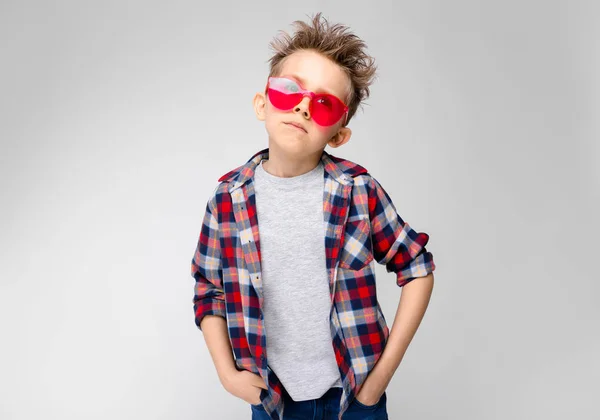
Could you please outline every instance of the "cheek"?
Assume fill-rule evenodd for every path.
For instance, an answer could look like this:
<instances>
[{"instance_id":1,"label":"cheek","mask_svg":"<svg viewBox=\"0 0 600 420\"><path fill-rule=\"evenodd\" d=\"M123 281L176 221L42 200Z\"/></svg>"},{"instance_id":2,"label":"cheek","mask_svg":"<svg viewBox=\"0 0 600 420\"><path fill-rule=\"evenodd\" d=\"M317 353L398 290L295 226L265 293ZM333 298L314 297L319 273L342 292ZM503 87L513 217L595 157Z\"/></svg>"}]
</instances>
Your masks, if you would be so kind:
<instances>
[{"instance_id":1,"label":"cheek","mask_svg":"<svg viewBox=\"0 0 600 420\"><path fill-rule=\"evenodd\" d=\"M282 121L282 112L276 109L271 108L265 111L265 124L270 127L274 127Z\"/></svg>"},{"instance_id":2,"label":"cheek","mask_svg":"<svg viewBox=\"0 0 600 420\"><path fill-rule=\"evenodd\" d=\"M331 126L327 127L328 126L322 126L318 124L315 123L314 125L316 129L320 134L328 136L333 134L336 131L334 130L333 130Z\"/></svg>"},{"instance_id":3,"label":"cheek","mask_svg":"<svg viewBox=\"0 0 600 420\"><path fill-rule=\"evenodd\" d=\"M265 118L264 122L266 130L271 134L275 134L277 132L281 129L280 125L283 120L283 116L281 112L275 109L268 109L265 114Z\"/></svg>"},{"instance_id":4,"label":"cheek","mask_svg":"<svg viewBox=\"0 0 600 420\"><path fill-rule=\"evenodd\" d=\"M265 108L265 116L267 120L281 120L284 115L290 113L290 111L283 111L276 108L271 104L269 103L268 102Z\"/></svg>"},{"instance_id":5,"label":"cheek","mask_svg":"<svg viewBox=\"0 0 600 420\"><path fill-rule=\"evenodd\" d=\"M313 125L315 129L315 132L318 133L319 137L323 138L324 139L329 139L334 136L338 129L337 125L331 126L322 126L315 123Z\"/></svg>"}]
</instances>

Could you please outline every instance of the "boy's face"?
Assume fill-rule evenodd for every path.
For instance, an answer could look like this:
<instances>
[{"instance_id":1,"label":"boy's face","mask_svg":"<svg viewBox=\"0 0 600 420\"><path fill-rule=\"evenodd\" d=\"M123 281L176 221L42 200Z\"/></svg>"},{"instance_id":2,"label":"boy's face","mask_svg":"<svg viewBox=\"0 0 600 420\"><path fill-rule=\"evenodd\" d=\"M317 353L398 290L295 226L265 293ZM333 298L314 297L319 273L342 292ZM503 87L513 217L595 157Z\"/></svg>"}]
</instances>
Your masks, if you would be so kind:
<instances>
[{"instance_id":1,"label":"boy's face","mask_svg":"<svg viewBox=\"0 0 600 420\"><path fill-rule=\"evenodd\" d=\"M258 119L265 122L270 141L274 146L295 156L318 154L328 145L335 148L344 144L351 138L351 129L342 126L345 116L331 126L322 126L316 123L310 114L309 105L310 99L307 95L299 104L288 111L282 111L274 107L270 102L264 91L256 94L254 98L254 107ZM303 88L317 93L322 92L333 94L346 103L348 94L350 90L350 81L348 77L337 64L317 52L308 50L296 51L284 60L281 72L277 77L286 77L294 80ZM298 128L288 123L300 125L303 129Z\"/></svg>"}]
</instances>

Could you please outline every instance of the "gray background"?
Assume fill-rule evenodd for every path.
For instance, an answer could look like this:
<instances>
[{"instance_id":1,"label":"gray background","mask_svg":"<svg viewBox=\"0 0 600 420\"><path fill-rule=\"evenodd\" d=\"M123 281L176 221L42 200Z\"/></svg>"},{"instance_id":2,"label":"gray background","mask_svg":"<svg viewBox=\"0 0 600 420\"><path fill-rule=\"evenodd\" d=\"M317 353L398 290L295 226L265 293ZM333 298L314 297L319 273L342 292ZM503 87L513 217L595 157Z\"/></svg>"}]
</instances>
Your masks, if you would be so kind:
<instances>
[{"instance_id":1,"label":"gray background","mask_svg":"<svg viewBox=\"0 0 600 420\"><path fill-rule=\"evenodd\" d=\"M438 267L432 300L420 328L388 388L390 419L597 419L600 370L598 248L599 183L600 6L594 1L421 1L384 2L126 2L4 1L0 3L1 272L0 295L0 419L250 419L250 406L222 389L201 333L194 324L190 267L206 202L220 176L268 145L263 123L256 120L251 104L254 93L265 87L269 42L279 29L290 31L292 21L321 10L330 21L346 23L366 41L380 68L370 99L350 124L354 134L349 144L328 152L361 163L383 184L408 224L431 235L430 247ZM390 327L401 292L383 266L377 266L380 300Z\"/></svg>"}]
</instances>

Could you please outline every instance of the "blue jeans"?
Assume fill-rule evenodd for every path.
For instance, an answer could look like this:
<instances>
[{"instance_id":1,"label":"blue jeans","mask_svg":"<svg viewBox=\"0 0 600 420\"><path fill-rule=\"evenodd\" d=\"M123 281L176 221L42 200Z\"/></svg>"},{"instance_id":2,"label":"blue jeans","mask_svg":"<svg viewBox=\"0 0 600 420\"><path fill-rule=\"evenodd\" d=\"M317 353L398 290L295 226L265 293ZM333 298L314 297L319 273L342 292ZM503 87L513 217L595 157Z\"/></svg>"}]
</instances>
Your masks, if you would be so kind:
<instances>
[{"instance_id":1,"label":"blue jeans","mask_svg":"<svg viewBox=\"0 0 600 420\"><path fill-rule=\"evenodd\" d=\"M334 387L328 390L324 395L317 399L301 401L296 401L292 400L288 393L283 388L283 398L285 407L284 411L283 420L337 420L339 412L339 405L342 392L342 388ZM365 405L355 399L350 404L342 417L343 420L388 420L387 405L386 407L387 396L385 391L378 402L373 405ZM252 420L271 420L262 404L251 405L252 415Z\"/></svg>"}]
</instances>

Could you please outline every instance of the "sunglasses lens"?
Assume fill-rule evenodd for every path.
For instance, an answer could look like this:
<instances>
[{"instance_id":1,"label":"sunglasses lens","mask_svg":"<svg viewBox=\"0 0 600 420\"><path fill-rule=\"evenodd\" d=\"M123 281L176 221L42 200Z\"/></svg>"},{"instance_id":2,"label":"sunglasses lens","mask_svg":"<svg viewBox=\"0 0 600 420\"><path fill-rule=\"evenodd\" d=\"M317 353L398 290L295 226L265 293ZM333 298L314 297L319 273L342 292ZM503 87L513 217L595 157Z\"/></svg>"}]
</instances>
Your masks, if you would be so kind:
<instances>
[{"instance_id":1,"label":"sunglasses lens","mask_svg":"<svg viewBox=\"0 0 600 420\"><path fill-rule=\"evenodd\" d=\"M281 110L289 110L302 101L303 96L297 83L292 80L285 78L272 78L270 80L268 94L271 103L277 108Z\"/></svg>"},{"instance_id":2,"label":"sunglasses lens","mask_svg":"<svg viewBox=\"0 0 600 420\"><path fill-rule=\"evenodd\" d=\"M298 93L290 93L272 88L269 88L268 92L268 96L271 103L277 108L281 110L288 110L292 108L296 105L301 102L302 98L302 94Z\"/></svg>"},{"instance_id":3,"label":"sunglasses lens","mask_svg":"<svg viewBox=\"0 0 600 420\"><path fill-rule=\"evenodd\" d=\"M340 119L344 113L344 105L333 95L324 94L315 96L312 102L312 111L311 113L313 118L318 124L326 126L335 124Z\"/></svg>"}]
</instances>

